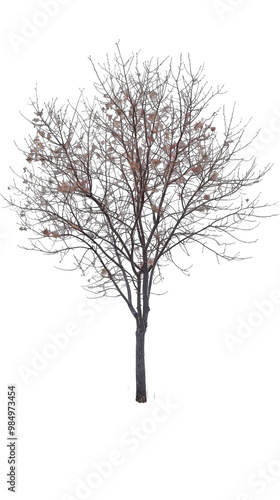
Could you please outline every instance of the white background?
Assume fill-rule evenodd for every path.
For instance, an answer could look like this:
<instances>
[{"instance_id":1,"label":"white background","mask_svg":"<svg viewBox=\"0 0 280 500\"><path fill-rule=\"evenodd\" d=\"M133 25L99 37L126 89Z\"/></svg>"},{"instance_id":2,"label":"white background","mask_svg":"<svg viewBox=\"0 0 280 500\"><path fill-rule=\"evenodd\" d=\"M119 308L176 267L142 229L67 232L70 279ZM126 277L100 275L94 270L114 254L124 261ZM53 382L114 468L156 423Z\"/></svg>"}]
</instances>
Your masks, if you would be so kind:
<instances>
[{"instance_id":1,"label":"white background","mask_svg":"<svg viewBox=\"0 0 280 500\"><path fill-rule=\"evenodd\" d=\"M135 402L134 360L135 324L125 304L120 298L97 307L80 286L84 283L79 274L59 271L57 258L22 250L17 245L26 243L26 233L18 230L16 213L0 209L1 333L0 450L0 498L9 498L5 477L7 472L6 417L7 383L17 383L18 404L18 499L23 500L64 500L84 498L111 499L174 498L197 500L227 500L278 499L280 491L280 406L279 402L280 358L279 324L280 304L271 302L280 294L279 235L279 217L264 219L254 235L258 243L235 248L253 259L218 265L215 258L193 247L190 258L185 257L186 266L193 264L188 278L171 266L165 269L164 296L152 298L146 342L148 401L144 406ZM15 149L14 140L23 148L27 124L18 111L28 114L28 101L37 82L42 100L58 97L63 101L77 98L80 87L91 92L94 74L87 56L101 63L115 52L117 40L126 58L141 48L142 59L190 54L194 67L204 63L207 78L212 85L225 84L228 92L223 100L229 110L237 102L236 114L246 121L252 116L251 131L266 129L254 145L260 168L271 162L275 165L260 187L264 202L279 201L280 76L279 71L279 14L277 1L245 0L179 2L140 1L97 2L73 0L47 3L55 10L41 18L46 2L16 0L5 4L1 19L3 49L1 86L2 141L1 150L1 191L13 181L9 165L19 172L24 164L24 157ZM41 353L51 341L49 335L65 331L71 321L80 332L42 368L24 381L19 371L21 365L31 368L34 352ZM93 464L106 461L114 449L122 455L122 466L115 465L99 487L78 493L77 485L95 471ZM167 399L175 406L170 412L160 411L165 422L155 422L155 408ZM135 452L123 439L131 434L140 426L143 440L135 438ZM229 333L240 341L230 350L226 341ZM247 335L246 339L240 337L240 325L247 323ZM264 301L269 314L258 312L258 304ZM33 30L26 39L26 23L32 23Z\"/></svg>"}]
</instances>

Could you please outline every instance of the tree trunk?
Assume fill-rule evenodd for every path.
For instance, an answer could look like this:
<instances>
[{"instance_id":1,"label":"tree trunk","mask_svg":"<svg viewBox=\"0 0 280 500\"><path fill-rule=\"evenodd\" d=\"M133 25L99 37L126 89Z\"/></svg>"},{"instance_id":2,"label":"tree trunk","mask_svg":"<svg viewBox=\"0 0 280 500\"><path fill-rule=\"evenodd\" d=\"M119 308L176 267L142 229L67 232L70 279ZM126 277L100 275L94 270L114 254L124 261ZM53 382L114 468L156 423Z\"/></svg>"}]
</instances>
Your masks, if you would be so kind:
<instances>
[{"instance_id":1,"label":"tree trunk","mask_svg":"<svg viewBox=\"0 0 280 500\"><path fill-rule=\"evenodd\" d=\"M143 403L147 401L146 390L146 385L145 362L144 346L145 336L145 332L139 328L137 328L136 333L136 402Z\"/></svg>"}]
</instances>

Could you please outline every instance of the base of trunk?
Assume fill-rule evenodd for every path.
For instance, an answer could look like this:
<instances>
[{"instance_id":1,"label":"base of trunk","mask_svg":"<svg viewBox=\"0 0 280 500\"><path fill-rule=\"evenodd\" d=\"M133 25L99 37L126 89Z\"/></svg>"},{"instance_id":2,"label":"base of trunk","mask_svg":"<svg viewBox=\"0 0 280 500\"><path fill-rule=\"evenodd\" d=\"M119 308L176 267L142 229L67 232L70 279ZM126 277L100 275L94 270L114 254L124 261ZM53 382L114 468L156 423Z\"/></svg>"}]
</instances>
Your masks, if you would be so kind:
<instances>
[{"instance_id":1,"label":"base of trunk","mask_svg":"<svg viewBox=\"0 0 280 500\"><path fill-rule=\"evenodd\" d=\"M143 403L147 402L147 400L146 396L143 396L139 397L139 400L137 396L136 395L136 401L139 403Z\"/></svg>"},{"instance_id":2,"label":"base of trunk","mask_svg":"<svg viewBox=\"0 0 280 500\"><path fill-rule=\"evenodd\" d=\"M144 341L145 335L143 331L137 331L136 334L136 401L140 403L144 403L147 401L146 386L145 361L144 348Z\"/></svg>"}]
</instances>

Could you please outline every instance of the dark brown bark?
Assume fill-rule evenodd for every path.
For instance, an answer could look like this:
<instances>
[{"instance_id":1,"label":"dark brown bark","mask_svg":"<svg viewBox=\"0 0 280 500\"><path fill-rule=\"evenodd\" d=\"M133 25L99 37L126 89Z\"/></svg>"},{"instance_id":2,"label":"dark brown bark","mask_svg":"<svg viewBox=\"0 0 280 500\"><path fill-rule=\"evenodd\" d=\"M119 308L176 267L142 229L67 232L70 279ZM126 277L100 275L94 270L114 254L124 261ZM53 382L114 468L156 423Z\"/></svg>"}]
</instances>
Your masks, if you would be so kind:
<instances>
[{"instance_id":1,"label":"dark brown bark","mask_svg":"<svg viewBox=\"0 0 280 500\"><path fill-rule=\"evenodd\" d=\"M146 386L145 360L145 352L144 348L145 338L145 333L144 329L137 328L136 333L136 402L143 403L147 401Z\"/></svg>"}]
</instances>

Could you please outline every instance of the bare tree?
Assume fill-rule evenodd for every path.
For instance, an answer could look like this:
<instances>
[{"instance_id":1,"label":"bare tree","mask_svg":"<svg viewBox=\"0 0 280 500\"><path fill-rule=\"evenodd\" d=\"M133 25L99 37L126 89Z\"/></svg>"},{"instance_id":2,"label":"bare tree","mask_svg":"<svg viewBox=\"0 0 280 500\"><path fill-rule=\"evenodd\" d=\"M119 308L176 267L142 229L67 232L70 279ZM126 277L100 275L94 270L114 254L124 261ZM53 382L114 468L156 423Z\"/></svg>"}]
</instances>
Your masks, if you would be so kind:
<instances>
[{"instance_id":1,"label":"bare tree","mask_svg":"<svg viewBox=\"0 0 280 500\"><path fill-rule=\"evenodd\" d=\"M181 58L175 73L168 58L153 64L153 58L143 63L142 73L139 69L139 51L124 62L118 43L113 69L107 55L107 63L100 66L103 75L89 57L96 76L95 95L91 103L81 90L78 102L59 107L56 99L40 106L36 88L36 97L31 102L35 118L26 119L35 127L35 133L26 139L26 148L21 150L28 161L22 173L13 172L19 180L8 188L16 193L8 199L8 205L17 211L20 218L20 230L33 232L29 248L47 254L60 254L61 260L71 251L74 258L74 269L79 268L88 279L85 288L97 296L122 296L136 322L136 402L147 401L144 348L144 341L148 323L152 285L162 281L162 264L169 260L186 273L174 260L174 249L179 246L187 255L190 243L196 243L214 253L218 259L242 259L238 254L230 254L229 249L235 241L241 241L238 231L254 229L260 207L259 195L248 198L247 188L259 183L271 165L257 172L255 158L247 159L241 153L248 144L241 144L246 125L234 124L234 108L227 120L224 108L214 110L212 100L223 93L223 87L214 90L204 81L203 66L194 72L189 58L186 65Z\"/></svg>"}]
</instances>

